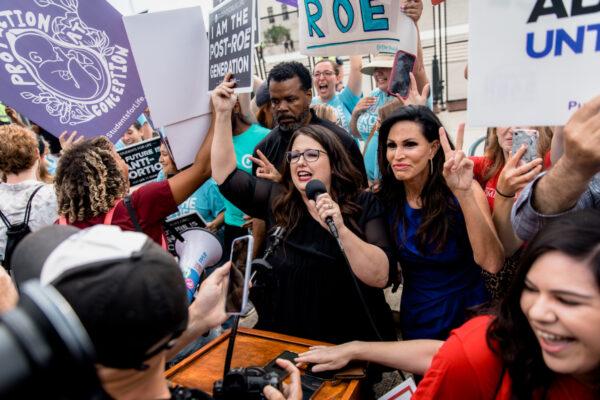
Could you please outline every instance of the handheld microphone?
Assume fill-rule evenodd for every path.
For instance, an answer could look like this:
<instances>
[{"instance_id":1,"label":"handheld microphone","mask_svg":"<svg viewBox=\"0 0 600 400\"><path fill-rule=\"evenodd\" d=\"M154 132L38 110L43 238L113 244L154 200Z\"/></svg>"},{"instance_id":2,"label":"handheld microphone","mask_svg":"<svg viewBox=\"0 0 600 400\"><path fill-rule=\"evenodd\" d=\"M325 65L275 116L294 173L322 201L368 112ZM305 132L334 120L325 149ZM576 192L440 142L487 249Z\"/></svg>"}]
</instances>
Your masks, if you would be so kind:
<instances>
[{"instance_id":1,"label":"handheld microphone","mask_svg":"<svg viewBox=\"0 0 600 400\"><path fill-rule=\"evenodd\" d=\"M308 199L316 201L319 196L328 192L323 182L317 179L313 179L307 183L305 190L306 195ZM339 235L336 227L333 221L332 217L328 216L325 221L328 226L330 231L335 238L339 240Z\"/></svg>"}]
</instances>

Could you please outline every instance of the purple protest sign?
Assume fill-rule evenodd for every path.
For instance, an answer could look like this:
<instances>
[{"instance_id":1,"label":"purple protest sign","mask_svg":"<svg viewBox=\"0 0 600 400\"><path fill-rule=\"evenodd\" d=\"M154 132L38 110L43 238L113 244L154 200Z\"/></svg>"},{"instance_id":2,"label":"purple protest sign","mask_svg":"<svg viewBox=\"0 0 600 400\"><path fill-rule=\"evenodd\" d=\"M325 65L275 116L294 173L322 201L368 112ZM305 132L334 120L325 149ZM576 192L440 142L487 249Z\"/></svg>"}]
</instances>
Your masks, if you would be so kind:
<instances>
[{"instance_id":1,"label":"purple protest sign","mask_svg":"<svg viewBox=\"0 0 600 400\"><path fill-rule=\"evenodd\" d=\"M87 137L105 135L115 143L146 107L144 94L122 20L122 16L106 0L86 1L80 5L78 0L3 0L0 6L0 99L50 132L57 136L62 132L76 130Z\"/></svg>"},{"instance_id":2,"label":"purple protest sign","mask_svg":"<svg viewBox=\"0 0 600 400\"><path fill-rule=\"evenodd\" d=\"M297 8L298 6L298 0L277 0L278 2L286 4Z\"/></svg>"}]
</instances>

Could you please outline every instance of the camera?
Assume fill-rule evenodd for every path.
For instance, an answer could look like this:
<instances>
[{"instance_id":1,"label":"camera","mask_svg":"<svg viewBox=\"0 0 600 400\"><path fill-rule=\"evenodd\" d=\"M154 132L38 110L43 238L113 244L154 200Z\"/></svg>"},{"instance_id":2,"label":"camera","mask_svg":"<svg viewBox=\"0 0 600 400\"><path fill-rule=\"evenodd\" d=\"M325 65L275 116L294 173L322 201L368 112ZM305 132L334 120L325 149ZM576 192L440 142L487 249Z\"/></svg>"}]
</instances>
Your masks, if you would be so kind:
<instances>
[{"instance_id":1,"label":"camera","mask_svg":"<svg viewBox=\"0 0 600 400\"><path fill-rule=\"evenodd\" d=\"M0 370L0 398L7 399L41 398L48 399L103 399L107 397L96 374L94 349L90 339L73 310L60 294L52 286L43 286L37 281L29 281L22 284L19 303L16 307L0 316L0 358L3 362L3 366Z\"/></svg>"},{"instance_id":2,"label":"camera","mask_svg":"<svg viewBox=\"0 0 600 400\"><path fill-rule=\"evenodd\" d=\"M238 368L230 370L225 376L222 381L215 381L213 389L213 396L215 400L255 400L265 399L262 393L265 386L270 385L281 391L282 386L278 376L275 372L266 372L263 368L257 367L248 367L246 368Z\"/></svg>"}]
</instances>

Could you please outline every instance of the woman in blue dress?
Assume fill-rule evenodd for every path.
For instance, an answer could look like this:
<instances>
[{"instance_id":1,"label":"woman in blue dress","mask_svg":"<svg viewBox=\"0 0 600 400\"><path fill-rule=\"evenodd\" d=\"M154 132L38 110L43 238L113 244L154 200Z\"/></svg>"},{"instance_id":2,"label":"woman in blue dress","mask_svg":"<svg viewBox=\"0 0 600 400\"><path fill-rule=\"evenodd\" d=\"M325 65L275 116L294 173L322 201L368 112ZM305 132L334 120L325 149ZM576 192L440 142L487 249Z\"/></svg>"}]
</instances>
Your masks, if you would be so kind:
<instances>
[{"instance_id":1,"label":"woman in blue dress","mask_svg":"<svg viewBox=\"0 0 600 400\"><path fill-rule=\"evenodd\" d=\"M424 106L406 106L399 109L381 124L378 151L378 160L382 177L379 195L385 204L403 272L404 284L401 302L401 326L404 339L446 339L450 331L469 319L467 313L469 308L485 303L488 298L479 268L495 273L502 267L503 249L494 228L484 192L473 178L473 162L461 151L465 125L460 126L455 150L440 122L433 112Z\"/></svg>"}]
</instances>

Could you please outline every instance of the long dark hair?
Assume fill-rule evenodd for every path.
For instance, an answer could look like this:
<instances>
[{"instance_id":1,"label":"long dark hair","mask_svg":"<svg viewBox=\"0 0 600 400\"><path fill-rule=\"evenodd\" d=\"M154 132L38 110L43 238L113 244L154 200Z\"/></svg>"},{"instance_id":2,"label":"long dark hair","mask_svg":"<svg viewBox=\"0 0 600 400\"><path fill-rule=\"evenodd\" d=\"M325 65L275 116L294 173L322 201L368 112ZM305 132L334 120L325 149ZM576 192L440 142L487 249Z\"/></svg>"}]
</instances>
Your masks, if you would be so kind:
<instances>
[{"instance_id":1,"label":"long dark hair","mask_svg":"<svg viewBox=\"0 0 600 400\"><path fill-rule=\"evenodd\" d=\"M316 141L324 148L329 158L332 175L330 193L333 200L338 203L345 221L356 233L361 234L360 230L356 224L353 217L362 211L361 207L354 201L361 191L362 176L358 169L354 166L341 142L332 131L319 125L308 125L297 130L292 136L287 150L290 151L295 140L299 136L304 135ZM295 228L299 220L307 211L300 193L295 187L292 180L290 164L285 162L282 173L282 182L284 189L273 201L273 213L277 225L285 228L288 233Z\"/></svg>"},{"instance_id":2,"label":"long dark hair","mask_svg":"<svg viewBox=\"0 0 600 400\"><path fill-rule=\"evenodd\" d=\"M386 156L387 150L387 141L391 129L397 122L408 121L416 123L421 127L422 133L429 143L439 139L439 128L443 126L434 113L425 106L406 106L399 109L382 122L379 132L378 157L378 163L382 178L378 194L388 210L393 211L392 231L393 237L397 237L396 233L400 224L404 225L404 206L407 201L404 183L396 179L391 169ZM440 147L432 159L433 165L433 173L429 176L420 196L422 204L422 221L416 233L417 241L417 248L424 253L430 244L436 244L434 251L438 252L443 249L448 239L450 227L453 222L447 213L451 209L457 209L457 206L443 176L444 154ZM450 147L454 148L452 142Z\"/></svg>"},{"instance_id":3,"label":"long dark hair","mask_svg":"<svg viewBox=\"0 0 600 400\"><path fill-rule=\"evenodd\" d=\"M487 337L488 346L500 357L511 378L513 399L530 399L536 390L548 390L556 374L548 368L543 360L540 346L520 305L521 295L524 289L526 277L534 262L541 256L550 251L558 251L576 259L584 261L588 264L596 280L596 284L600 287L600 212L592 210L585 210L563 216L544 227L527 247L521 259L519 268L507 294L500 304L495 318L488 328Z\"/></svg>"}]
</instances>

